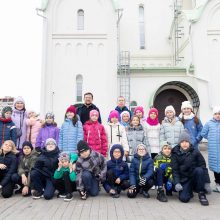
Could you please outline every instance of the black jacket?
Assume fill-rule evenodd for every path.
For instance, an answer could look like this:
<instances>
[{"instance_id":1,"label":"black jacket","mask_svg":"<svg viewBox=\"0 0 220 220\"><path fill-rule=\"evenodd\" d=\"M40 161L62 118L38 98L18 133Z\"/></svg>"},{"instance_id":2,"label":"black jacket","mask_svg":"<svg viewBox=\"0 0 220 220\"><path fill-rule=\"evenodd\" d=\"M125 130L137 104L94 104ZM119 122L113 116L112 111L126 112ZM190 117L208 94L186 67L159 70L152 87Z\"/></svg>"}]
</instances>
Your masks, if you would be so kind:
<instances>
[{"instance_id":1,"label":"black jacket","mask_svg":"<svg viewBox=\"0 0 220 220\"><path fill-rule=\"evenodd\" d=\"M189 151L185 152L184 153L180 151L180 146L178 145L172 149L171 164L173 174L174 184L186 182L192 178L195 168L199 167L203 168L205 177L205 181L206 183L210 183L210 179L209 177L208 170L206 167L206 163L204 158L198 149L194 149L191 145Z\"/></svg>"}]
</instances>

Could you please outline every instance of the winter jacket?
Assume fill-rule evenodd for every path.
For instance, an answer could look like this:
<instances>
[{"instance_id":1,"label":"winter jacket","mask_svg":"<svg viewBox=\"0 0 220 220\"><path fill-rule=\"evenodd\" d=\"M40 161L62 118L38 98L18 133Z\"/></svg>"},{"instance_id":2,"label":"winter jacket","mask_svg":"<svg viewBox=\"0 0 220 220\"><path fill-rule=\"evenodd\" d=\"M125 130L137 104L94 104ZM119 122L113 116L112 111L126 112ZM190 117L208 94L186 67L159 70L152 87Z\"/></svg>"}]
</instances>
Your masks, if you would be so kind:
<instances>
[{"instance_id":1,"label":"winter jacket","mask_svg":"<svg viewBox=\"0 0 220 220\"><path fill-rule=\"evenodd\" d=\"M87 121L83 126L84 135L84 139L88 144L91 148L93 150L100 153L105 157L106 157L108 149L107 138L105 130L103 125L98 122Z\"/></svg>"},{"instance_id":2,"label":"winter jacket","mask_svg":"<svg viewBox=\"0 0 220 220\"><path fill-rule=\"evenodd\" d=\"M6 165L6 169L0 170L0 175L3 176L3 177L0 182L0 185L4 187L5 186L11 181L11 177L15 172L16 174L17 166L17 162L15 154L14 154L11 152L4 154L3 152L1 153L0 154L0 164L2 164Z\"/></svg>"},{"instance_id":3,"label":"winter jacket","mask_svg":"<svg viewBox=\"0 0 220 220\"><path fill-rule=\"evenodd\" d=\"M45 127L42 127L39 132L37 136L36 143L35 147L41 147L41 148L45 147L46 140L49 138L54 138L52 139L56 140L57 146L59 143L59 128L52 124L46 124Z\"/></svg>"},{"instance_id":4,"label":"winter jacket","mask_svg":"<svg viewBox=\"0 0 220 220\"><path fill-rule=\"evenodd\" d=\"M88 106L84 104L81 107L77 108L77 114L78 114L83 125L86 123L84 122L87 122L90 118L89 114L91 110L97 110L99 112L99 116L98 120L100 124L101 122L101 117L99 109L93 104L92 104Z\"/></svg>"},{"instance_id":5,"label":"winter jacket","mask_svg":"<svg viewBox=\"0 0 220 220\"><path fill-rule=\"evenodd\" d=\"M146 182L147 181L152 178L153 178L154 170L154 164L153 159L149 156L148 152L145 156L142 157L135 153L134 157L132 160L132 162L130 168L129 177L130 181L130 185L136 185L139 180L141 177L146 178Z\"/></svg>"},{"instance_id":6,"label":"winter jacket","mask_svg":"<svg viewBox=\"0 0 220 220\"><path fill-rule=\"evenodd\" d=\"M129 151L129 148L126 133L125 129L119 122L115 124L110 122L108 122L108 124L105 128L108 139L108 146L109 153L111 148L114 144L119 144L123 146L124 151Z\"/></svg>"},{"instance_id":7,"label":"winter jacket","mask_svg":"<svg viewBox=\"0 0 220 220\"><path fill-rule=\"evenodd\" d=\"M164 141L168 141L171 145L173 147L175 147L178 143L179 137L182 132L183 132L184 128L184 127L181 121L176 116L171 123L167 117L166 116L162 122L160 130L160 142Z\"/></svg>"},{"instance_id":8,"label":"winter jacket","mask_svg":"<svg viewBox=\"0 0 220 220\"><path fill-rule=\"evenodd\" d=\"M216 120L217 119L213 119L211 120L205 124L201 133L201 136L207 139L208 139L208 162L210 170L214 171L215 172L220 173L220 121Z\"/></svg>"},{"instance_id":9,"label":"winter jacket","mask_svg":"<svg viewBox=\"0 0 220 220\"><path fill-rule=\"evenodd\" d=\"M52 178L54 173L58 166L58 162L59 150L57 146L53 151L48 151L44 148L43 147L42 152L39 157L38 157L32 170L36 170L38 171L47 178Z\"/></svg>"},{"instance_id":10,"label":"winter jacket","mask_svg":"<svg viewBox=\"0 0 220 220\"><path fill-rule=\"evenodd\" d=\"M0 118L0 147L4 142L4 141L8 140L12 140L15 144L16 146L17 136L16 131L16 127L14 123L13 123L11 119Z\"/></svg>"},{"instance_id":11,"label":"winter jacket","mask_svg":"<svg viewBox=\"0 0 220 220\"><path fill-rule=\"evenodd\" d=\"M14 123L16 127L16 128L21 129L22 133L23 134L19 137L17 137L17 144L16 142L17 149L21 149L22 147L23 142L26 140L27 134L27 128L26 124L27 114L25 110L22 110L20 111L14 108L13 111L12 116L12 120Z\"/></svg>"},{"instance_id":12,"label":"winter jacket","mask_svg":"<svg viewBox=\"0 0 220 220\"><path fill-rule=\"evenodd\" d=\"M145 123L144 127L143 127L150 146L150 149L151 153L159 153L160 151L160 144L159 140L160 128L160 124L158 124L154 126L147 123Z\"/></svg>"},{"instance_id":13,"label":"winter jacket","mask_svg":"<svg viewBox=\"0 0 220 220\"><path fill-rule=\"evenodd\" d=\"M121 181L130 179L129 178L129 170L128 165L127 163L123 161L124 151L122 146L120 145L114 145L111 149L110 154L111 160L107 161L107 171L112 170L115 175L116 178L120 178ZM121 156L120 158L116 160L113 156L113 152L115 149L119 149L121 152ZM111 186L107 183L109 182L105 182L103 185L107 193L108 192L109 192L111 188Z\"/></svg>"},{"instance_id":14,"label":"winter jacket","mask_svg":"<svg viewBox=\"0 0 220 220\"><path fill-rule=\"evenodd\" d=\"M91 150L89 157L84 159L80 157L79 158L76 163L76 171L77 175L76 180L77 189L79 190L83 190L84 188L84 186L82 180L82 175L83 171L88 171L92 173L92 175L103 182L105 181L107 168L105 158L99 153Z\"/></svg>"},{"instance_id":15,"label":"winter jacket","mask_svg":"<svg viewBox=\"0 0 220 220\"><path fill-rule=\"evenodd\" d=\"M37 146L36 145L36 140L38 135L41 128L41 124L40 119L34 118L30 118L32 119L28 119L26 120L27 128L27 135L26 140L32 143L33 147Z\"/></svg>"},{"instance_id":16,"label":"winter jacket","mask_svg":"<svg viewBox=\"0 0 220 220\"><path fill-rule=\"evenodd\" d=\"M181 152L180 147L178 144L177 146L172 149L171 164L173 174L174 184L181 183L185 182L189 180L193 177L193 173L195 169L195 168L199 167L203 168L205 181L206 183L210 183L209 174L208 175L208 170L206 167L206 163L204 158L200 152L200 151L191 146L187 152Z\"/></svg>"},{"instance_id":17,"label":"winter jacket","mask_svg":"<svg viewBox=\"0 0 220 220\"><path fill-rule=\"evenodd\" d=\"M133 113L125 106L122 108L121 108L118 106L114 109L119 112L119 114L120 116L123 111L128 111L130 114L130 119L132 117ZM121 118L119 118L119 121L121 121Z\"/></svg>"},{"instance_id":18,"label":"winter jacket","mask_svg":"<svg viewBox=\"0 0 220 220\"><path fill-rule=\"evenodd\" d=\"M78 120L74 127L73 123L72 120L71 120L67 118L62 125L60 130L59 137L59 143L58 145L60 150L63 151L70 153L76 153L77 151L77 143L81 140L83 140L83 129L81 121Z\"/></svg>"}]
</instances>

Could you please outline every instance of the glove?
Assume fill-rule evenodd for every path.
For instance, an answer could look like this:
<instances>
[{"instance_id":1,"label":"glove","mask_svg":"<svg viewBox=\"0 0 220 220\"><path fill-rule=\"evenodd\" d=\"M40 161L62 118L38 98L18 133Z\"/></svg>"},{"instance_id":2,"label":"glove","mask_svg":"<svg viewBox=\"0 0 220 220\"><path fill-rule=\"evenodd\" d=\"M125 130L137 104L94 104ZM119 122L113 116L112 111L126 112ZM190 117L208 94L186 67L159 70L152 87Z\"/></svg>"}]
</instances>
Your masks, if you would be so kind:
<instances>
[{"instance_id":1,"label":"glove","mask_svg":"<svg viewBox=\"0 0 220 220\"><path fill-rule=\"evenodd\" d=\"M139 183L140 186L144 186L146 183L146 178L142 177L141 176Z\"/></svg>"},{"instance_id":2,"label":"glove","mask_svg":"<svg viewBox=\"0 0 220 220\"><path fill-rule=\"evenodd\" d=\"M175 186L175 190L178 192L183 190L183 188L181 184L179 183L178 182Z\"/></svg>"},{"instance_id":3,"label":"glove","mask_svg":"<svg viewBox=\"0 0 220 220\"><path fill-rule=\"evenodd\" d=\"M210 183L205 183L204 188L207 194L211 194L211 190L212 192L210 185Z\"/></svg>"},{"instance_id":4,"label":"glove","mask_svg":"<svg viewBox=\"0 0 220 220\"><path fill-rule=\"evenodd\" d=\"M134 192L135 190L136 192L136 186L134 185L132 185L128 188Z\"/></svg>"},{"instance_id":5,"label":"glove","mask_svg":"<svg viewBox=\"0 0 220 220\"><path fill-rule=\"evenodd\" d=\"M166 184L166 188L169 192L172 188L172 184L173 185L171 180L168 180Z\"/></svg>"},{"instance_id":6,"label":"glove","mask_svg":"<svg viewBox=\"0 0 220 220\"><path fill-rule=\"evenodd\" d=\"M160 166L161 169L164 170L167 168L167 164L165 163L161 163Z\"/></svg>"}]
</instances>

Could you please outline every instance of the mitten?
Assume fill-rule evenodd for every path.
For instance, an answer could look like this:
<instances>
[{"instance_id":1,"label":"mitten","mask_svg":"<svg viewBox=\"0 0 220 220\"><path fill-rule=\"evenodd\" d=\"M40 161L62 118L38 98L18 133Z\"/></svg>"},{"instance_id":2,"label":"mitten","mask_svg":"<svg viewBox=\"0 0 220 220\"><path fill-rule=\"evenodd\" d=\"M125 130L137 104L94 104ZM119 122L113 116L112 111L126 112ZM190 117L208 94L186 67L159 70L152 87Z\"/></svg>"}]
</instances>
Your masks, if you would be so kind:
<instances>
[{"instance_id":1,"label":"mitten","mask_svg":"<svg viewBox=\"0 0 220 220\"><path fill-rule=\"evenodd\" d=\"M166 163L161 163L160 166L161 169L164 170L166 169L167 165Z\"/></svg>"},{"instance_id":2,"label":"mitten","mask_svg":"<svg viewBox=\"0 0 220 220\"><path fill-rule=\"evenodd\" d=\"M183 190L183 188L181 184L179 183L178 182L175 186L175 190L178 192Z\"/></svg>"}]
</instances>

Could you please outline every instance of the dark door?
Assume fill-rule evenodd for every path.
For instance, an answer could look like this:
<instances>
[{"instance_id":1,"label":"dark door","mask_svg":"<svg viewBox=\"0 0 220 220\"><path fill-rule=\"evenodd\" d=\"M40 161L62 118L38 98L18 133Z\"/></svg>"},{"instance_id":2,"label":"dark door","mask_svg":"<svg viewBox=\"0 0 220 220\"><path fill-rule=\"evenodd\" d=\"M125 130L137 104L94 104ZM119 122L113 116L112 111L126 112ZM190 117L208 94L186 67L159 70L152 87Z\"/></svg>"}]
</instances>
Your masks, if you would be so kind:
<instances>
[{"instance_id":1,"label":"dark door","mask_svg":"<svg viewBox=\"0 0 220 220\"><path fill-rule=\"evenodd\" d=\"M186 96L184 94L177 90L173 89L168 89L159 93L156 97L154 101L154 107L158 109L159 113L159 121L161 122L165 116L164 111L166 107L166 106L171 105L173 106L176 112L176 116L178 116L180 114L181 110L181 106L182 102L187 100Z\"/></svg>"}]
</instances>

